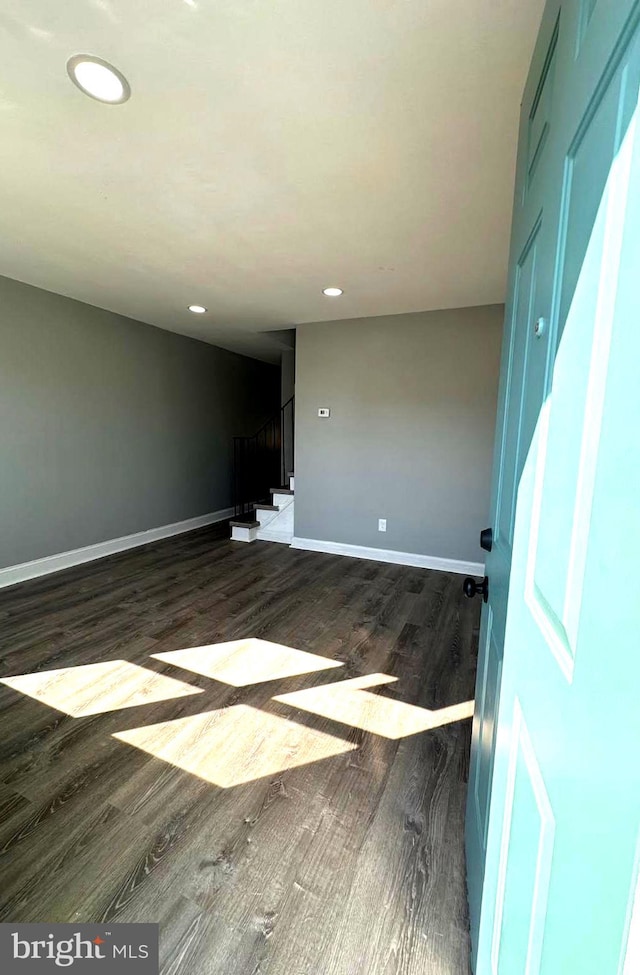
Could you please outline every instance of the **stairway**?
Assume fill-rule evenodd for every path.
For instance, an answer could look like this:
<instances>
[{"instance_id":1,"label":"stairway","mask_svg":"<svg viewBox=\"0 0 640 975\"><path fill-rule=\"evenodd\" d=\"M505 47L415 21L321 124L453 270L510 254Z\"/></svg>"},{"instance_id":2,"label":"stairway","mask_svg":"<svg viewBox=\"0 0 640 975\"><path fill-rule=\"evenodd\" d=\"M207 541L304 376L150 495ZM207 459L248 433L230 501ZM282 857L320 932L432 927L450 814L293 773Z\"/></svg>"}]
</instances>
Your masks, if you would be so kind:
<instances>
[{"instance_id":1,"label":"stairway","mask_svg":"<svg viewBox=\"0 0 640 975\"><path fill-rule=\"evenodd\" d=\"M264 504L258 503L254 505L252 514L230 522L232 540L246 542L261 540L291 544L294 531L294 473L289 473L288 478L290 487L271 488L271 504Z\"/></svg>"}]
</instances>

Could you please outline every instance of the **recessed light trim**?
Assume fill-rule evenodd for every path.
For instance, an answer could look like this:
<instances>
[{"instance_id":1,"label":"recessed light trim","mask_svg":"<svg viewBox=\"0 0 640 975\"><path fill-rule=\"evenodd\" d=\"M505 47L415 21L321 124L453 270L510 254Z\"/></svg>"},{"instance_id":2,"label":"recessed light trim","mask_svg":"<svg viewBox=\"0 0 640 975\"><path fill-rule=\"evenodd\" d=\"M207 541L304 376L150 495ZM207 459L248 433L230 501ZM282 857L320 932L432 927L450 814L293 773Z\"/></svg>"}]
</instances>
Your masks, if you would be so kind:
<instances>
[{"instance_id":1,"label":"recessed light trim","mask_svg":"<svg viewBox=\"0 0 640 975\"><path fill-rule=\"evenodd\" d=\"M337 287L328 287L323 290L323 295L331 297L337 297L343 295L343 290Z\"/></svg>"},{"instance_id":2,"label":"recessed light trim","mask_svg":"<svg viewBox=\"0 0 640 975\"><path fill-rule=\"evenodd\" d=\"M67 63L67 72L72 82L85 94L94 99L106 104L120 104L128 100L131 94L131 89L127 80L119 70L105 60L90 54L78 54L70 58Z\"/></svg>"},{"instance_id":3,"label":"recessed light trim","mask_svg":"<svg viewBox=\"0 0 640 975\"><path fill-rule=\"evenodd\" d=\"M188 306L189 311L195 314L202 314L206 313L207 309L203 306L194 304Z\"/></svg>"}]
</instances>

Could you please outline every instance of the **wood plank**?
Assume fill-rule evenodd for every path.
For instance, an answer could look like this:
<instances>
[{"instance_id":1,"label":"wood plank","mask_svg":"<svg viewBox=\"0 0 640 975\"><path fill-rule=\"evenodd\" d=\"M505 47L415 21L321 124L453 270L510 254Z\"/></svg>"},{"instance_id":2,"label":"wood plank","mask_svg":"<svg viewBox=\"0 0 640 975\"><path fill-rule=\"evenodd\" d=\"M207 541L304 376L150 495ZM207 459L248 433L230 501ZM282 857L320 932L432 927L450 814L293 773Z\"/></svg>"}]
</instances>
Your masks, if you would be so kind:
<instances>
[{"instance_id":1,"label":"wood plank","mask_svg":"<svg viewBox=\"0 0 640 975\"><path fill-rule=\"evenodd\" d=\"M0 776L0 918L13 921L155 920L160 922L163 974L295 975L463 975L469 970L463 832L470 721L440 725L436 713L470 701L473 693L479 607L462 596L459 576L301 551L259 541L247 547L232 546L220 525L203 529L0 592L0 680ZM113 688L88 687L80 668L94 664L119 668L125 679ZM374 686L338 685L384 674ZM67 668L70 677L50 681L45 672ZM227 643L223 650L196 650Z\"/></svg>"}]
</instances>

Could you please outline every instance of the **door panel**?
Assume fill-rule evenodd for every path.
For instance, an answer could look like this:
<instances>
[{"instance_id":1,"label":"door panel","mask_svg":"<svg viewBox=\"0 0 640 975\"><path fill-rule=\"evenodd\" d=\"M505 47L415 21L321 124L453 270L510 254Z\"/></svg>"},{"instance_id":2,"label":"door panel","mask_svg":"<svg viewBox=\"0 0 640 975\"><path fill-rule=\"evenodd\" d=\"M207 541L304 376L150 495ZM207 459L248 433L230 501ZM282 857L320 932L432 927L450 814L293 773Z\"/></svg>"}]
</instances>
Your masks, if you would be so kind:
<instances>
[{"instance_id":1,"label":"door panel","mask_svg":"<svg viewBox=\"0 0 640 975\"><path fill-rule=\"evenodd\" d=\"M541 222L539 218L517 266L516 273L514 306L515 326L512 331L512 343L506 399L505 421L498 493L498 514L496 542L503 542L510 550L512 545L519 460L524 438L520 436L522 413L526 395L529 342L536 284L536 264L538 256L538 241Z\"/></svg>"},{"instance_id":2,"label":"door panel","mask_svg":"<svg viewBox=\"0 0 640 975\"><path fill-rule=\"evenodd\" d=\"M587 105L572 144L567 155L562 220L565 235L564 252L561 257L562 282L560 292L559 321L562 330L568 313L603 189L616 151L621 132L625 130L634 107L631 80L621 61L625 49L624 38L619 50L613 54L602 82Z\"/></svg>"},{"instance_id":3,"label":"door panel","mask_svg":"<svg viewBox=\"0 0 640 975\"><path fill-rule=\"evenodd\" d=\"M482 618L479 646L478 683L472 737L472 755L468 795L466 839L472 942L476 935L485 858L497 708L499 700L508 588L518 485L539 409L545 394L555 346L550 313L561 188L551 195L545 192L557 163L554 156L552 106L557 83L557 62L560 38L560 10L558 2L547 7L522 107L514 214L509 300L506 305L493 481L492 523L494 536L492 550L486 557L486 571L490 578L489 601ZM541 319L542 329L536 333L535 325Z\"/></svg>"},{"instance_id":4,"label":"door panel","mask_svg":"<svg viewBox=\"0 0 640 975\"><path fill-rule=\"evenodd\" d=\"M640 598L622 596L625 576L633 576L640 544L638 428L638 360L637 296L640 172L637 109L640 80L640 2L567 0L547 5L523 103L502 371L492 518L496 544L486 560L490 599L483 611L467 817L468 879L474 964L477 975L578 972L582 975L617 975L635 881L634 860L640 817L640 768L635 752L640 736L634 693L639 681Z\"/></svg>"},{"instance_id":5,"label":"door panel","mask_svg":"<svg viewBox=\"0 0 640 975\"><path fill-rule=\"evenodd\" d=\"M575 364L572 387L556 390L557 411L563 422L551 424L545 435L544 453L540 459L537 485L532 514L532 534L525 600L568 680L572 676L581 600L598 442L616 290L605 285L615 278L618 255L611 239L612 230L604 188L623 135L628 129L637 90L637 68L634 64L634 47L629 51L633 20L624 31L603 77L585 111L567 155L561 221L564 231L559 288L561 292L559 334L570 314L581 318L582 328L566 338L567 353Z\"/></svg>"},{"instance_id":6,"label":"door panel","mask_svg":"<svg viewBox=\"0 0 640 975\"><path fill-rule=\"evenodd\" d=\"M505 975L534 970L533 966L539 964L548 896L551 861L556 822L518 699L514 703L514 719L508 769L504 827L500 855L495 916L491 948L492 965L499 975Z\"/></svg>"},{"instance_id":7,"label":"door panel","mask_svg":"<svg viewBox=\"0 0 640 975\"><path fill-rule=\"evenodd\" d=\"M557 55L557 45L559 29L559 19L554 26L548 48L545 55L540 76L536 86L528 121L526 178L524 184L524 199L531 189L541 160L545 151L550 130L552 118L551 112Z\"/></svg>"},{"instance_id":8,"label":"door panel","mask_svg":"<svg viewBox=\"0 0 640 975\"><path fill-rule=\"evenodd\" d=\"M493 766L496 726L493 716L497 716L498 704L496 696L499 692L502 663L502 651L498 648L493 631L490 608L487 619L486 634L487 644L482 655L483 669L479 684L480 693L479 698L480 712L485 716L485 720L479 724L479 739L474 754L475 764L473 784L477 820L483 826L481 840L483 847L486 843L486 828L488 824L490 785Z\"/></svg>"},{"instance_id":9,"label":"door panel","mask_svg":"<svg viewBox=\"0 0 640 975\"><path fill-rule=\"evenodd\" d=\"M578 34L576 46L576 56L579 55L582 45L590 25L592 15L596 6L597 0L582 0L580 7L580 11L578 21Z\"/></svg>"},{"instance_id":10,"label":"door panel","mask_svg":"<svg viewBox=\"0 0 640 975\"><path fill-rule=\"evenodd\" d=\"M505 407L505 416L498 487L496 542L504 546L511 553L517 489L527 448L531 440L544 390L549 358L548 321L540 313L545 304L546 281L539 281L539 270L544 258L541 254L541 246L548 245L543 229L543 216L540 214L517 265L514 292L514 322L511 331L512 348L510 358ZM535 331L537 323L542 332Z\"/></svg>"}]
</instances>

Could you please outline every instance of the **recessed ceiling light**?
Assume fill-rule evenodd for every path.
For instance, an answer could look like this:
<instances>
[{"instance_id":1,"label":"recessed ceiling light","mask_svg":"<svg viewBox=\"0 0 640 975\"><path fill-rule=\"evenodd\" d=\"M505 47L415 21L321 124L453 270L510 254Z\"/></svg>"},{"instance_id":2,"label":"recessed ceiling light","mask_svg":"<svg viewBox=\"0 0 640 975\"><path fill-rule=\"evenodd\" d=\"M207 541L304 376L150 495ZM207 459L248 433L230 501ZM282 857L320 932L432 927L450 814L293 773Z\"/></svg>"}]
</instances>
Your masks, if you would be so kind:
<instances>
[{"instance_id":1,"label":"recessed ceiling light","mask_svg":"<svg viewBox=\"0 0 640 975\"><path fill-rule=\"evenodd\" d=\"M67 71L71 80L78 88L91 97L104 103L117 104L125 102L130 96L131 90L126 78L112 65L100 58L85 54L79 54L70 58L67 64Z\"/></svg>"},{"instance_id":2,"label":"recessed ceiling light","mask_svg":"<svg viewBox=\"0 0 640 975\"><path fill-rule=\"evenodd\" d=\"M339 288L335 287L328 287L323 290L323 294L327 296L334 297L339 296L343 294L343 290Z\"/></svg>"},{"instance_id":3,"label":"recessed ceiling light","mask_svg":"<svg viewBox=\"0 0 640 975\"><path fill-rule=\"evenodd\" d=\"M193 313L198 314L203 314L208 310L204 306L193 304L188 306L188 310Z\"/></svg>"}]
</instances>

